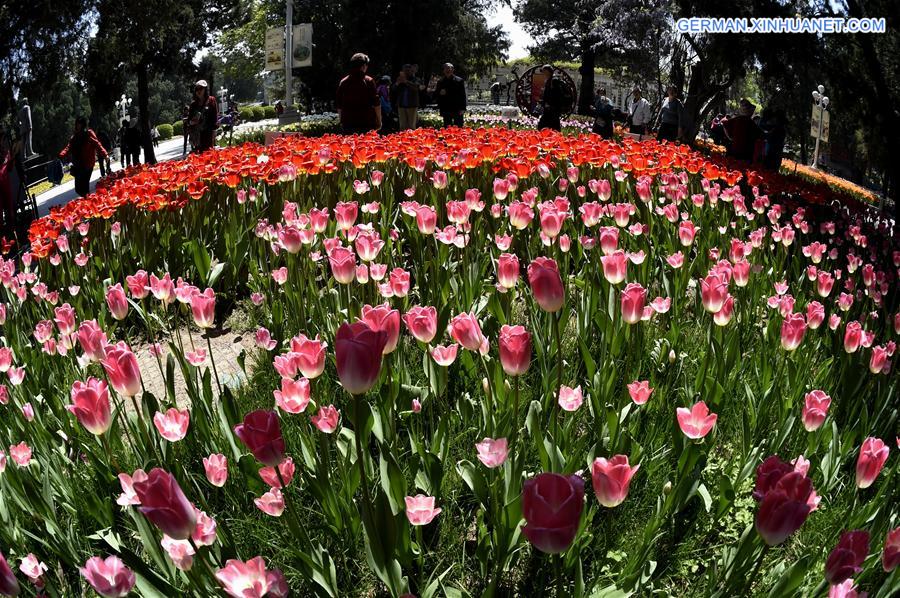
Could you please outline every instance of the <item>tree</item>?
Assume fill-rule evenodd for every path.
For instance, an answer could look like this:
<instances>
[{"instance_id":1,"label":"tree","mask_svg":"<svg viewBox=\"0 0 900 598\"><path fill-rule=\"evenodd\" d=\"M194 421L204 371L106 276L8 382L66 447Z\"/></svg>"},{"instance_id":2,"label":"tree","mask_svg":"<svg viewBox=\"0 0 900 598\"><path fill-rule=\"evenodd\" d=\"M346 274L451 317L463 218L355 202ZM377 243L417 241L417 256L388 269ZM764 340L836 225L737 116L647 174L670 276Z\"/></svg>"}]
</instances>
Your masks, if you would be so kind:
<instances>
[{"instance_id":1,"label":"tree","mask_svg":"<svg viewBox=\"0 0 900 598\"><path fill-rule=\"evenodd\" d=\"M124 0L98 0L98 13L97 32L94 43L96 51L89 55L88 69L104 68L112 62L118 61L117 67L135 75L137 83L137 100L145 162L156 163L150 134L149 91L150 80L162 72L191 71L193 58L199 50L211 44L210 33L230 23L241 20L247 6L242 0L223 2L216 0L156 0L152 2L131 2Z\"/></svg>"}]
</instances>

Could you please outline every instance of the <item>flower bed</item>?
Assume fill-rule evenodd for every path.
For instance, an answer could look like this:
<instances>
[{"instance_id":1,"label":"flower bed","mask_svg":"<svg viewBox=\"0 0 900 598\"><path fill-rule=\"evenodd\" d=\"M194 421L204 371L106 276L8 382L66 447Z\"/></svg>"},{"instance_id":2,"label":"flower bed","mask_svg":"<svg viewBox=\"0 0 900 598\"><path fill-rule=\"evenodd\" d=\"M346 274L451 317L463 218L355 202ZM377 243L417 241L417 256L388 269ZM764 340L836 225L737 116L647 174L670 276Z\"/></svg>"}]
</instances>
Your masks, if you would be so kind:
<instances>
[{"instance_id":1,"label":"flower bed","mask_svg":"<svg viewBox=\"0 0 900 598\"><path fill-rule=\"evenodd\" d=\"M80 595L90 586L103 595L301 596L398 595L691 595L849 595L854 585L881 597L898 592L898 378L892 371L900 320L897 279L900 254L890 243L890 224L864 205L843 203L829 190L700 155L684 146L498 128L420 130L389 136L283 138L266 148L251 143L131 171L33 224L31 253L3 263L2 435L9 454L0 454L0 594L28 586L58 595ZM247 382L228 385L210 340L235 313L250 323L257 351L238 360ZM150 375L162 381L156 393L145 390Z\"/></svg>"}]
</instances>

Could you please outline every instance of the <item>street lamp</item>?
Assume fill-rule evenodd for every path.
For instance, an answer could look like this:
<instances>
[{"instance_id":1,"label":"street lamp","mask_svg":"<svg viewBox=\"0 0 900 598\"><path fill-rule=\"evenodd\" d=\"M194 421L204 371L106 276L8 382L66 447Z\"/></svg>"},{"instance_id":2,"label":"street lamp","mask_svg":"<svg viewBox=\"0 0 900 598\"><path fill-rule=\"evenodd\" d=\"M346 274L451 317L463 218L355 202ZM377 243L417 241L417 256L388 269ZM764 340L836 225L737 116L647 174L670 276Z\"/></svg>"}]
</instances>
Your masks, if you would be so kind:
<instances>
[{"instance_id":1,"label":"street lamp","mask_svg":"<svg viewBox=\"0 0 900 598\"><path fill-rule=\"evenodd\" d=\"M121 110L121 116L120 121L128 119L128 109L132 103L132 99L128 97L123 93L120 99L115 101L115 105L117 109Z\"/></svg>"},{"instance_id":2,"label":"street lamp","mask_svg":"<svg viewBox=\"0 0 900 598\"><path fill-rule=\"evenodd\" d=\"M824 95L825 89L823 85L818 85L817 89L812 92L813 101L819 112L818 119L818 132L816 139L812 168L818 168L819 147L824 128L824 119L830 99Z\"/></svg>"}]
</instances>

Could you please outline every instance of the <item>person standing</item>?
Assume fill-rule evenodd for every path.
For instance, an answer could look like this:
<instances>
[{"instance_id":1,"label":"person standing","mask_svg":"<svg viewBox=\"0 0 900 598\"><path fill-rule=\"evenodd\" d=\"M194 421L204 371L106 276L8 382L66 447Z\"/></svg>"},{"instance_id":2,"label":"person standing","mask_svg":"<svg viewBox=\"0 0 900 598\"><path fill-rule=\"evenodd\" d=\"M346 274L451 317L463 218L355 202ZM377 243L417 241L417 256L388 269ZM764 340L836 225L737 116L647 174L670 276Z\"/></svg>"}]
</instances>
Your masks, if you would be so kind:
<instances>
[{"instance_id":1,"label":"person standing","mask_svg":"<svg viewBox=\"0 0 900 598\"><path fill-rule=\"evenodd\" d=\"M129 145L128 132L128 128L129 121L126 119L122 120L121 127L117 133L117 139L120 150L120 158L121 168L124 169L128 166L132 156Z\"/></svg>"},{"instance_id":2,"label":"person standing","mask_svg":"<svg viewBox=\"0 0 900 598\"><path fill-rule=\"evenodd\" d=\"M759 127L752 119L755 109L755 105L744 97L739 104L739 114L729 117L724 123L724 131L728 141L728 148L727 155L740 160L748 161L752 160L756 142L760 138L762 133Z\"/></svg>"},{"instance_id":3,"label":"person standing","mask_svg":"<svg viewBox=\"0 0 900 598\"><path fill-rule=\"evenodd\" d=\"M151 128L151 139L154 147L158 147L159 139L160 135L158 130L155 126Z\"/></svg>"},{"instance_id":4,"label":"person standing","mask_svg":"<svg viewBox=\"0 0 900 598\"><path fill-rule=\"evenodd\" d=\"M23 141L24 152L26 158L34 154L32 147L32 120L30 107L27 98L22 98L22 105L19 111L18 116L20 132L20 137Z\"/></svg>"},{"instance_id":5,"label":"person standing","mask_svg":"<svg viewBox=\"0 0 900 598\"><path fill-rule=\"evenodd\" d=\"M393 109L391 93L391 80L389 75L383 75L379 80L377 91L381 108L382 120L382 132L390 132L396 130L396 116Z\"/></svg>"},{"instance_id":6,"label":"person standing","mask_svg":"<svg viewBox=\"0 0 900 598\"><path fill-rule=\"evenodd\" d=\"M444 126L455 126L462 127L464 123L464 113L466 109L466 93L464 81L454 73L454 65L446 62L443 66L443 76L437 83L435 89L435 95L439 110L444 122Z\"/></svg>"},{"instance_id":7,"label":"person standing","mask_svg":"<svg viewBox=\"0 0 900 598\"><path fill-rule=\"evenodd\" d=\"M335 101L340 123L344 134L363 134L381 128L381 107L376 85L373 79L366 74L369 61L368 56L362 53L356 53L351 57L349 73L341 80L338 86Z\"/></svg>"},{"instance_id":8,"label":"person standing","mask_svg":"<svg viewBox=\"0 0 900 598\"><path fill-rule=\"evenodd\" d=\"M495 105L500 105L501 85L498 77L496 77L490 87L491 99L491 103Z\"/></svg>"},{"instance_id":9,"label":"person standing","mask_svg":"<svg viewBox=\"0 0 900 598\"><path fill-rule=\"evenodd\" d=\"M107 158L107 153L93 131L87 127L87 119L81 115L75 119L74 132L67 145L59 154L60 160L69 160L73 163L71 171L75 181L75 190L82 198L90 193L90 179L97 155L103 159Z\"/></svg>"},{"instance_id":10,"label":"person standing","mask_svg":"<svg viewBox=\"0 0 900 598\"><path fill-rule=\"evenodd\" d=\"M401 130L417 128L417 114L420 103L420 92L425 89L416 76L417 68L410 64L404 64L395 84L399 124Z\"/></svg>"},{"instance_id":11,"label":"person standing","mask_svg":"<svg viewBox=\"0 0 900 598\"><path fill-rule=\"evenodd\" d=\"M629 118L630 120L630 127L629 132L638 135L646 135L650 121L652 117L650 104L646 99L642 97L642 92L639 87L635 87L632 91L633 100L631 106Z\"/></svg>"},{"instance_id":12,"label":"person standing","mask_svg":"<svg viewBox=\"0 0 900 598\"><path fill-rule=\"evenodd\" d=\"M103 147L107 154L106 156L99 159L99 165L101 177L107 176L112 173L110 156L113 147L112 142L109 136L105 131L101 130L97 135L98 139Z\"/></svg>"},{"instance_id":13,"label":"person standing","mask_svg":"<svg viewBox=\"0 0 900 598\"><path fill-rule=\"evenodd\" d=\"M786 134L786 116L783 109L778 109L766 108L763 112L759 125L764 136L764 147L763 151L762 162L765 168L776 172L780 169Z\"/></svg>"},{"instance_id":14,"label":"person standing","mask_svg":"<svg viewBox=\"0 0 900 598\"><path fill-rule=\"evenodd\" d=\"M554 68L548 64L542 65L541 72L545 77L545 81L541 99L542 112L537 125L538 130L549 128L557 131L561 131L561 117L565 107L566 98L563 88L563 83L559 78L554 76Z\"/></svg>"},{"instance_id":15,"label":"person standing","mask_svg":"<svg viewBox=\"0 0 900 598\"><path fill-rule=\"evenodd\" d=\"M209 93L207 80L200 79L195 83L193 99L189 107L189 117L188 122L192 146L192 152L202 152L215 147L215 134L217 126L218 108L215 96Z\"/></svg>"},{"instance_id":16,"label":"person standing","mask_svg":"<svg viewBox=\"0 0 900 598\"><path fill-rule=\"evenodd\" d=\"M593 107L594 121L592 131L596 134L608 139L612 138L613 134L613 107L611 102L606 95L606 89L602 87L597 90Z\"/></svg>"},{"instance_id":17,"label":"person standing","mask_svg":"<svg viewBox=\"0 0 900 598\"><path fill-rule=\"evenodd\" d=\"M683 137L683 104L679 98L676 87L670 86L667 90L667 96L662 105L660 112L660 125L658 130L657 139L659 141L665 140L673 142Z\"/></svg>"},{"instance_id":18,"label":"person standing","mask_svg":"<svg viewBox=\"0 0 900 598\"><path fill-rule=\"evenodd\" d=\"M135 166L140 165L141 146L142 140L139 125L139 119L135 118L129 125L125 132L129 154L129 159L130 165Z\"/></svg>"}]
</instances>

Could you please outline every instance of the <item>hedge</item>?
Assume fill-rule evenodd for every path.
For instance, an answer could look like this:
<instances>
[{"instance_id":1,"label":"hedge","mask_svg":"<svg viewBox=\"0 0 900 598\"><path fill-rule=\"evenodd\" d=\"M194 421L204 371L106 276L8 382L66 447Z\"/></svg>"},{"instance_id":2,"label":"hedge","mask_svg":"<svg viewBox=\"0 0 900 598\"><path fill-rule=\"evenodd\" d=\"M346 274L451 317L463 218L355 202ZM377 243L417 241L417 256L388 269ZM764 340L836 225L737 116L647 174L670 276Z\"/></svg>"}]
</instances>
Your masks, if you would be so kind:
<instances>
[{"instance_id":1,"label":"hedge","mask_svg":"<svg viewBox=\"0 0 900 598\"><path fill-rule=\"evenodd\" d=\"M164 140L171 139L174 134L174 129L173 125L167 124L161 124L156 127L159 133L160 140Z\"/></svg>"},{"instance_id":2,"label":"hedge","mask_svg":"<svg viewBox=\"0 0 900 598\"><path fill-rule=\"evenodd\" d=\"M183 135L183 122L184 121L180 120L175 122L171 125L174 135Z\"/></svg>"}]
</instances>

